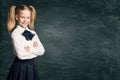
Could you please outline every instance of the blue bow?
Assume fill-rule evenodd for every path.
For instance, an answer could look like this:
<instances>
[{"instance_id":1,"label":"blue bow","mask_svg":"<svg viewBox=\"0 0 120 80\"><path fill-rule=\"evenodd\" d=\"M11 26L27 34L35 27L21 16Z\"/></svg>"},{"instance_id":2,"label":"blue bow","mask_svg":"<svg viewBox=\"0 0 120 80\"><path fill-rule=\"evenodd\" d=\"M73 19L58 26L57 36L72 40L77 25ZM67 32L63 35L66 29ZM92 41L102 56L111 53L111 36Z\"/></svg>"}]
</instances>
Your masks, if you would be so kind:
<instances>
[{"instance_id":1,"label":"blue bow","mask_svg":"<svg viewBox=\"0 0 120 80\"><path fill-rule=\"evenodd\" d=\"M25 30L22 34L26 39L27 40L32 40L32 38L33 38L35 34L34 34L27 30Z\"/></svg>"}]
</instances>

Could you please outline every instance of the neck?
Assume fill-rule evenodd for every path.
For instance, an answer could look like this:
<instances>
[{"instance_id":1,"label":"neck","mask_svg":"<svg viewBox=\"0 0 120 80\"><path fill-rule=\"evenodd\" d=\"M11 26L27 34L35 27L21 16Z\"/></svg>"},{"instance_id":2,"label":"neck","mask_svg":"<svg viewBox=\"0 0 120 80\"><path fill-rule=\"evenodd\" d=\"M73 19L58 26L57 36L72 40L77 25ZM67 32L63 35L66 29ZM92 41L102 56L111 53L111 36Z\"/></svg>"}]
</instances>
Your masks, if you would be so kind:
<instances>
[{"instance_id":1,"label":"neck","mask_svg":"<svg viewBox=\"0 0 120 80\"><path fill-rule=\"evenodd\" d=\"M27 28L27 26L23 26L19 25L21 27L25 29Z\"/></svg>"}]
</instances>

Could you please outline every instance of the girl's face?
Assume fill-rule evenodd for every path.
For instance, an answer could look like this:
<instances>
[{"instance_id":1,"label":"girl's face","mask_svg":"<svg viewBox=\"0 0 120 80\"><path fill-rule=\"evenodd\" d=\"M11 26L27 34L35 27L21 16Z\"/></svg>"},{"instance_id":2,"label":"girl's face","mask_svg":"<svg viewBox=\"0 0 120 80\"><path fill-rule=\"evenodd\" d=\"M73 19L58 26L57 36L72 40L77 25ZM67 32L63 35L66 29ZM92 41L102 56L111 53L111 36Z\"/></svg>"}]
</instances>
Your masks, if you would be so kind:
<instances>
[{"instance_id":1,"label":"girl's face","mask_svg":"<svg viewBox=\"0 0 120 80\"><path fill-rule=\"evenodd\" d=\"M19 14L16 14L16 20L17 20L19 25L24 28L25 28L29 25L30 21L31 12L30 11L26 9L27 10L20 10Z\"/></svg>"}]
</instances>

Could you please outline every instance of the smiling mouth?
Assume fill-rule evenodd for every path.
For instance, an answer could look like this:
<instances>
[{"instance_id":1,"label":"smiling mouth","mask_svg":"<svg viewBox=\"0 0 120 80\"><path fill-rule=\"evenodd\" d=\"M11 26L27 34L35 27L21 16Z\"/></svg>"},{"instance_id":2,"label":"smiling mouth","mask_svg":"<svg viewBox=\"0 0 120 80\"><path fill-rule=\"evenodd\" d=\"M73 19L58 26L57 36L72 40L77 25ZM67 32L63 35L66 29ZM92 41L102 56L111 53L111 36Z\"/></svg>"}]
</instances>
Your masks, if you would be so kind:
<instances>
[{"instance_id":1,"label":"smiling mouth","mask_svg":"<svg viewBox=\"0 0 120 80\"><path fill-rule=\"evenodd\" d=\"M23 25L27 25L27 23L22 23Z\"/></svg>"}]
</instances>

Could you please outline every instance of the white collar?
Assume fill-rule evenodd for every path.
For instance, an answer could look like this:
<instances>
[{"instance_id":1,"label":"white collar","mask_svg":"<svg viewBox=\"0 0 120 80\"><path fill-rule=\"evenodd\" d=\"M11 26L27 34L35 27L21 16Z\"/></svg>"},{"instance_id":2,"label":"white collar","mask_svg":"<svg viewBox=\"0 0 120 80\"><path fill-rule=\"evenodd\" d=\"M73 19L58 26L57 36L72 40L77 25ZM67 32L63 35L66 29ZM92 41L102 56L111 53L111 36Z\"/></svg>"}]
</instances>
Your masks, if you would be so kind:
<instances>
[{"instance_id":1,"label":"white collar","mask_svg":"<svg viewBox=\"0 0 120 80\"><path fill-rule=\"evenodd\" d=\"M19 25L18 24L16 28L17 28L21 33L25 31L23 30L29 30L29 28L28 27L24 28Z\"/></svg>"}]
</instances>

